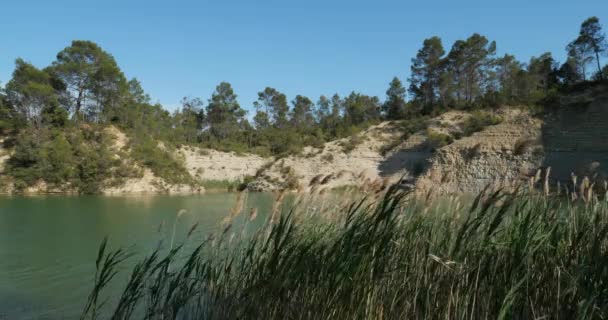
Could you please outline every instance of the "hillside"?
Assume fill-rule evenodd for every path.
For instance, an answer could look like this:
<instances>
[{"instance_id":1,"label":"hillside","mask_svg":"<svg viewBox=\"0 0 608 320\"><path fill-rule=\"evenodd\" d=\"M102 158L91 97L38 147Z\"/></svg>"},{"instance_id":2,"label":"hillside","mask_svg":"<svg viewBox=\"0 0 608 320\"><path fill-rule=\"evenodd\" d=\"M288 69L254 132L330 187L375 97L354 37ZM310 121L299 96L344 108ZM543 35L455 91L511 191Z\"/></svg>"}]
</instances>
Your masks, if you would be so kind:
<instances>
[{"instance_id":1,"label":"hillside","mask_svg":"<svg viewBox=\"0 0 608 320\"><path fill-rule=\"evenodd\" d=\"M433 118L419 118L408 121L386 121L370 127L350 137L329 142L319 147L305 147L301 152L277 159L246 153L225 152L192 146L170 147L159 141L142 155L134 152L134 148L141 148L123 132L110 125L102 131L109 136L109 149L116 167L100 187L100 193L107 194L142 193L199 193L205 191L205 186L224 188L244 183L249 191L266 191L291 190L308 191L354 186L379 185L396 182L403 178L420 192L450 193L477 192L489 184L502 185L525 181L536 174L538 169L551 167L551 179L569 181L570 174L605 179L601 164L608 161L608 145L605 138L608 126L608 85L597 85L562 96L541 116L533 116L527 108L505 107L491 111L449 111ZM0 142L0 182L3 192L14 192L15 188L5 169L7 161L14 152L3 138ZM27 193L78 192L73 185L63 183L52 185L44 181L38 181L21 191ZM160 164L145 158L160 155L179 171L166 170L167 164ZM181 180L173 179L172 173L184 171Z\"/></svg>"},{"instance_id":2,"label":"hillside","mask_svg":"<svg viewBox=\"0 0 608 320\"><path fill-rule=\"evenodd\" d=\"M375 185L396 182L403 178L413 181L425 173L435 157L451 146L461 148L458 142L474 113L459 111L451 111L434 118L429 119L426 128L403 137L403 121L384 122L368 129L350 138L342 139L325 144L323 148L306 148L302 154L290 156L279 160L260 171L253 182L249 184L250 190L262 191L275 190L286 188L308 191L315 189L328 189L347 186ZM507 116L507 111L499 111L488 115L499 117ZM526 113L521 112L522 116L530 118ZM449 146L444 145L456 140ZM512 115L507 120L511 121Z\"/></svg>"},{"instance_id":3,"label":"hillside","mask_svg":"<svg viewBox=\"0 0 608 320\"><path fill-rule=\"evenodd\" d=\"M99 193L108 195L161 193L174 194L189 194L205 192L205 183L210 181L241 182L245 177L255 175L256 171L269 160L256 155L246 154L237 155L233 152L224 152L187 146L175 150L166 148L163 143L158 142L158 149L169 153L173 160L186 170L191 183L174 183L154 173L153 168L145 165L133 158L130 139L126 134L112 125L103 130L111 138L109 148L113 159L128 168L128 175L121 177L112 176L102 183ZM4 170L10 157L14 152L14 148L10 148L4 145L4 139L0 139L0 193L12 193L16 192L14 181ZM76 187L64 182L59 186L50 184L41 180L18 192L29 194L42 193L79 193Z\"/></svg>"},{"instance_id":4,"label":"hillside","mask_svg":"<svg viewBox=\"0 0 608 320\"><path fill-rule=\"evenodd\" d=\"M600 184L608 177L602 163L608 163L608 96L608 85L598 85L559 97L542 115L534 116L526 108L506 107L491 112L491 115L501 119L500 123L484 126L467 133L471 117L476 117L474 112L451 111L430 120L427 129L416 132L398 143L400 122L386 122L368 129L353 138L343 139L325 144L324 148L307 148L303 154L288 157L275 162L262 170L250 186L251 190L275 190L287 187L302 190L309 190L313 188L332 188L350 185L380 184L397 181L403 177L415 184L418 192L452 193L477 192L489 185L511 185L526 181L541 169L543 176L551 168L548 178L566 183L571 180L571 173L581 178L588 177Z\"/></svg>"},{"instance_id":5,"label":"hillside","mask_svg":"<svg viewBox=\"0 0 608 320\"><path fill-rule=\"evenodd\" d=\"M239 183L248 180L247 188L252 191L275 191L284 189L310 191L315 184L325 189L395 181L404 176L414 177L423 172L437 147L427 136L431 133L440 136L448 136L458 131L470 114L465 112L452 111L427 121L428 129L416 132L403 139L403 121L382 122L348 138L327 142L322 148L306 147L300 153L279 159L267 158L251 154L240 154L200 148L192 146L184 146L170 150L159 142L156 149L170 154L171 158L186 170L193 184L173 183L154 173L152 168L133 158L131 142L127 135L112 125L103 130L110 138L111 144L109 148L115 160L130 167L130 176L108 179L99 192L105 194L146 193L197 193L205 191L204 185L209 182ZM72 187L66 186L62 188L50 187L44 180L26 188L23 193L44 193L77 192ZM14 150L7 148L1 148L2 162L6 162ZM4 192L14 191L11 181L4 175L5 184Z\"/></svg>"}]
</instances>

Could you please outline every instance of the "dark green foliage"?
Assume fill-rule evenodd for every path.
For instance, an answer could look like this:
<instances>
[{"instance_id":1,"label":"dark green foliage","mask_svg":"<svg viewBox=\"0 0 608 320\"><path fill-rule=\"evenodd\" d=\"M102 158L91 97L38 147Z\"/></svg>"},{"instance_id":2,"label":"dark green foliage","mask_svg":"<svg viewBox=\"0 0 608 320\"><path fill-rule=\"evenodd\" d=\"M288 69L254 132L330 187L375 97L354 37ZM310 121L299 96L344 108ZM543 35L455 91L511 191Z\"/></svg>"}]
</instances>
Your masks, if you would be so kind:
<instances>
[{"instance_id":1,"label":"dark green foliage","mask_svg":"<svg viewBox=\"0 0 608 320\"><path fill-rule=\"evenodd\" d=\"M304 132L308 131L315 125L314 121L315 121L313 113L314 104L308 97L297 95L292 103L293 107L291 115L291 122L294 127L299 130Z\"/></svg>"},{"instance_id":2,"label":"dark green foliage","mask_svg":"<svg viewBox=\"0 0 608 320\"><path fill-rule=\"evenodd\" d=\"M245 111L240 106L237 100L237 96L234 92L230 84L226 82L222 82L217 87L211 98L207 107L206 119L208 125L209 135L215 139L220 140L226 139L237 134L237 132L241 129L240 125L245 115Z\"/></svg>"},{"instance_id":3,"label":"dark green foliage","mask_svg":"<svg viewBox=\"0 0 608 320\"><path fill-rule=\"evenodd\" d=\"M592 73L592 79L602 80L605 75L601 71L600 56L608 50L608 44L597 17L591 17L582 23L579 37L567 46L568 60L560 66L548 52L537 57L533 57L527 65L519 62L511 55L495 58L496 44L480 34L474 34L466 40L459 40L454 43L449 53L445 54L440 38L434 37L425 40L422 47L412 61L409 93L415 108L428 115L442 108L451 108L492 107L517 104L528 105L544 105L547 96L552 95L554 91L570 87L588 79L587 65L595 61L596 73Z\"/></svg>"},{"instance_id":4,"label":"dark green foliage","mask_svg":"<svg viewBox=\"0 0 608 320\"><path fill-rule=\"evenodd\" d=\"M440 86L440 82L444 80L444 64L443 56L445 53L441 39L438 36L423 40L423 46L418 52L415 58L412 59L410 82L410 93L416 102L424 106L431 106L438 101L437 96Z\"/></svg>"},{"instance_id":5,"label":"dark green foliage","mask_svg":"<svg viewBox=\"0 0 608 320\"><path fill-rule=\"evenodd\" d=\"M263 126L270 124L278 128L286 128L288 124L288 117L289 108L286 95L271 87L266 87L264 90L258 93L258 100L254 104L257 111L266 115L267 121L269 123L260 122L259 124Z\"/></svg>"},{"instance_id":6,"label":"dark green foliage","mask_svg":"<svg viewBox=\"0 0 608 320\"><path fill-rule=\"evenodd\" d=\"M129 84L112 56L103 50L96 44L90 41L74 40L71 45L57 54L57 59L49 69L48 72L53 75L65 85L66 93L69 97L66 101L68 108L73 112L75 119L85 119L96 122L112 119L120 115L120 107L129 89Z\"/></svg>"},{"instance_id":7,"label":"dark green foliage","mask_svg":"<svg viewBox=\"0 0 608 320\"><path fill-rule=\"evenodd\" d=\"M427 142L430 148L433 150L437 149L450 144L452 143L454 139L449 135L437 132L433 130L429 129L427 129Z\"/></svg>"},{"instance_id":8,"label":"dark green foliage","mask_svg":"<svg viewBox=\"0 0 608 320\"><path fill-rule=\"evenodd\" d=\"M17 129L23 121L22 119L3 93L0 89L0 135L7 134Z\"/></svg>"},{"instance_id":9,"label":"dark green foliage","mask_svg":"<svg viewBox=\"0 0 608 320\"><path fill-rule=\"evenodd\" d=\"M53 118L60 114L59 107L59 97L52 84L50 75L44 71L40 70L21 59L17 59L15 70L12 78L7 85L6 91L8 100L16 112L31 125L38 129L41 128L45 119L54 122ZM49 114L55 115L49 118Z\"/></svg>"},{"instance_id":10,"label":"dark green foliage","mask_svg":"<svg viewBox=\"0 0 608 320\"><path fill-rule=\"evenodd\" d=\"M175 127L171 130L176 137L181 137L181 142L188 144L195 144L199 142L202 129L204 125L205 117L203 107L203 102L198 98L182 98L182 108L174 113L172 118ZM219 124L213 124L213 128L210 134L218 133L223 130L219 128L223 125ZM217 119L221 116L216 114L214 117ZM220 113L219 109L216 113Z\"/></svg>"},{"instance_id":11,"label":"dark green foliage","mask_svg":"<svg viewBox=\"0 0 608 320\"><path fill-rule=\"evenodd\" d=\"M200 243L189 245L192 251L184 255L186 244L164 250L157 250L141 260L134 269L118 303L100 309L107 277L118 271L124 258L124 250L110 251L104 240L98 256L96 280L83 316L89 320L91 308L118 319L458 319L525 319L540 318L603 319L608 315L607 286L605 280L608 275L608 208L604 201L588 206L544 198L534 194L482 193L463 207L460 200L443 199L438 202L408 200L393 188L376 200L357 199L322 214L312 208L286 210L279 217L273 214L265 226L252 236L240 237L241 232L235 231L237 242L227 231ZM136 316L124 310L142 310L141 316Z\"/></svg>"},{"instance_id":12,"label":"dark green foliage","mask_svg":"<svg viewBox=\"0 0 608 320\"><path fill-rule=\"evenodd\" d=\"M386 93L387 97L383 105L383 109L385 116L387 120L395 120L404 119L407 114L406 90L399 79L396 76L391 82L388 89Z\"/></svg>"},{"instance_id":13,"label":"dark green foliage","mask_svg":"<svg viewBox=\"0 0 608 320\"><path fill-rule=\"evenodd\" d=\"M171 184L196 184L192 177L191 177L181 161L172 155L176 153L171 146L159 143L158 141L146 136L137 136L132 140L130 145L132 157L144 166L150 168L155 175L162 178L167 182Z\"/></svg>"},{"instance_id":14,"label":"dark green foliage","mask_svg":"<svg viewBox=\"0 0 608 320\"><path fill-rule=\"evenodd\" d=\"M465 120L462 126L462 132L464 136L469 136L476 132L483 130L485 127L498 124L503 120L499 117L491 114L487 112L479 111L475 111L471 113L470 117Z\"/></svg>"},{"instance_id":15,"label":"dark green foliage","mask_svg":"<svg viewBox=\"0 0 608 320\"><path fill-rule=\"evenodd\" d=\"M597 68L596 73L600 81L604 79L603 75L601 71L600 56L601 55L608 51L608 43L605 34L603 33L601 25L597 17L590 17L582 23L578 37L568 45L568 50L570 58L578 64L583 79L585 79L587 74L586 65L595 62Z\"/></svg>"},{"instance_id":16,"label":"dark green foliage","mask_svg":"<svg viewBox=\"0 0 608 320\"><path fill-rule=\"evenodd\" d=\"M363 142L363 138L358 134L355 134L350 137L345 139L339 143L342 148L343 148L343 152L347 154L351 153L355 148Z\"/></svg>"},{"instance_id":17,"label":"dark green foliage","mask_svg":"<svg viewBox=\"0 0 608 320\"><path fill-rule=\"evenodd\" d=\"M603 79L608 79L608 65L605 65L602 69L601 73L596 73L593 78L594 81L603 81Z\"/></svg>"},{"instance_id":18,"label":"dark green foliage","mask_svg":"<svg viewBox=\"0 0 608 320\"><path fill-rule=\"evenodd\" d=\"M343 121L352 126L359 126L373 123L376 121L380 120L380 115L381 105L379 99L376 97L372 97L362 94L353 92L343 100L344 117Z\"/></svg>"},{"instance_id":19,"label":"dark green foliage","mask_svg":"<svg viewBox=\"0 0 608 320\"><path fill-rule=\"evenodd\" d=\"M26 130L17 135L14 142L14 151L7 163L7 172L15 181L15 185L18 191L42 182L59 191L77 191L81 193L98 193L102 188L110 185L117 180L135 176L139 173L116 157L109 148L112 144L111 139L101 128L89 127L82 127L59 130Z\"/></svg>"},{"instance_id":20,"label":"dark green foliage","mask_svg":"<svg viewBox=\"0 0 608 320\"><path fill-rule=\"evenodd\" d=\"M205 188L206 191L215 191L213 190L233 192L238 191L242 191L246 188L247 184L252 181L252 177L247 176L240 180L205 180L200 182L200 185Z\"/></svg>"}]
</instances>

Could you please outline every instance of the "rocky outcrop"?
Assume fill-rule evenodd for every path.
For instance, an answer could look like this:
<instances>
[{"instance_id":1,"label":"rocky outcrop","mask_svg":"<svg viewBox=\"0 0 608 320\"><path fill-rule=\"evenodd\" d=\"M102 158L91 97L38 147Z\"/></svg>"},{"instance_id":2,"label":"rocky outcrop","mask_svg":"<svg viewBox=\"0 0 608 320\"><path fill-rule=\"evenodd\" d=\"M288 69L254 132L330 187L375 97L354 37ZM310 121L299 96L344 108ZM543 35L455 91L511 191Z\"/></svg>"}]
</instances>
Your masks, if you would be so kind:
<instances>
[{"instance_id":1,"label":"rocky outcrop","mask_svg":"<svg viewBox=\"0 0 608 320\"><path fill-rule=\"evenodd\" d=\"M450 111L430 120L427 129L400 140L402 133L399 122L386 122L363 131L355 137L327 143L323 148L306 148L302 154L288 157L277 161L263 170L249 186L250 190L263 191L283 189L296 189L308 191L314 188L334 188L352 185L360 185L380 180L396 182L403 178L407 181L415 181L416 189L422 192L452 193L473 192L483 189L487 184L517 181L533 173L543 164L544 156L542 144L542 120L532 117L529 112L515 108L505 108L493 113L503 119L500 124L488 127L468 137L462 137L463 126L471 114L466 112ZM453 142L445 146L435 145L437 137ZM355 145L351 146L353 138L358 141Z\"/></svg>"},{"instance_id":2,"label":"rocky outcrop","mask_svg":"<svg viewBox=\"0 0 608 320\"><path fill-rule=\"evenodd\" d=\"M441 193L476 192L488 185L502 185L516 183L533 175L541 168L550 168L550 180L563 182L570 181L572 174L581 177L585 176L601 184L608 176L608 85L600 84L572 93L562 95L540 118L532 117L529 113L511 108L501 112L506 120L498 125L489 127L484 130L438 150L431 160L429 168L416 182L417 190L424 192L430 190Z\"/></svg>"},{"instance_id":3,"label":"rocky outcrop","mask_svg":"<svg viewBox=\"0 0 608 320\"><path fill-rule=\"evenodd\" d=\"M488 127L470 136L460 139L449 145L437 150L431 159L428 169L417 179L416 188L419 192L452 193L478 192L488 185L497 184L510 184L536 172L536 169L542 165L544 154L541 142L541 134L542 120L531 117L528 112L515 109L500 111L504 121L497 125Z\"/></svg>"},{"instance_id":4,"label":"rocky outcrop","mask_svg":"<svg viewBox=\"0 0 608 320\"><path fill-rule=\"evenodd\" d=\"M406 139L401 140L403 133L399 122L384 122L378 125L373 126L352 137L326 143L322 148L307 147L299 154L280 159L260 170L254 181L249 184L248 189L256 191L272 191L282 189L295 189L305 191L309 191L314 188L332 189L347 186L358 186L373 183L379 180L398 181L401 177L411 175L424 166L427 160L432 154L425 135L421 133L414 134Z\"/></svg>"},{"instance_id":5,"label":"rocky outcrop","mask_svg":"<svg viewBox=\"0 0 608 320\"><path fill-rule=\"evenodd\" d=\"M272 160L252 154L238 154L234 152L223 152L215 150L187 146L178 150L178 155L184 162L184 164L190 175L199 181L207 181L211 180L220 181L242 181L248 177L255 176L257 171Z\"/></svg>"}]
</instances>

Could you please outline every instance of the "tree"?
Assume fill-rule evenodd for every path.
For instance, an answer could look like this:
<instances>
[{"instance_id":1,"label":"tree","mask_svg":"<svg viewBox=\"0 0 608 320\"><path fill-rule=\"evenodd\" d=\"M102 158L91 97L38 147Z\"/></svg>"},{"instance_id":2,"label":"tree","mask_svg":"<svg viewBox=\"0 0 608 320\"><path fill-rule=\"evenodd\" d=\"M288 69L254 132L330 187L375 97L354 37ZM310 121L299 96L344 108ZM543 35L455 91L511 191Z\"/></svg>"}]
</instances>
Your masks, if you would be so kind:
<instances>
[{"instance_id":1,"label":"tree","mask_svg":"<svg viewBox=\"0 0 608 320\"><path fill-rule=\"evenodd\" d=\"M271 123L270 124L270 119L268 114L261 106L256 104L255 107L257 110L253 120L254 120L254 124L256 128L260 131L264 130L270 127Z\"/></svg>"},{"instance_id":2,"label":"tree","mask_svg":"<svg viewBox=\"0 0 608 320\"><path fill-rule=\"evenodd\" d=\"M72 110L76 119L81 119L83 109L87 109L88 116L93 120L98 120L101 113L119 107L121 99L128 90L127 81L112 56L103 50L95 43L88 41L73 41L71 46L67 47L57 54L57 58L50 69L55 76L65 83L70 98L69 105Z\"/></svg>"},{"instance_id":3,"label":"tree","mask_svg":"<svg viewBox=\"0 0 608 320\"><path fill-rule=\"evenodd\" d=\"M595 74L594 74L593 78L594 80L598 80L607 79L608 77L608 65L605 65L602 69L602 71Z\"/></svg>"},{"instance_id":4,"label":"tree","mask_svg":"<svg viewBox=\"0 0 608 320\"><path fill-rule=\"evenodd\" d=\"M469 104L473 103L475 99L485 94L489 81L489 72L493 65L493 58L496 52L496 44L494 41L490 42L487 38L479 34L475 33L466 40L459 40L455 42L450 51L445 62L446 68L450 75L450 79L455 89L455 93L457 102Z\"/></svg>"},{"instance_id":5,"label":"tree","mask_svg":"<svg viewBox=\"0 0 608 320\"><path fill-rule=\"evenodd\" d=\"M149 104L151 99L149 95L145 93L145 92L142 87L140 82L135 78L133 78L127 83L129 96L133 101L134 103L143 104Z\"/></svg>"},{"instance_id":6,"label":"tree","mask_svg":"<svg viewBox=\"0 0 608 320\"><path fill-rule=\"evenodd\" d=\"M254 102L254 105L258 111L262 110L267 116L271 124L278 128L286 128L288 124L288 119L287 117L289 109L286 96L275 89L267 86L263 91L258 93L258 101Z\"/></svg>"},{"instance_id":7,"label":"tree","mask_svg":"<svg viewBox=\"0 0 608 320\"><path fill-rule=\"evenodd\" d=\"M291 114L291 122L294 127L298 129L305 130L309 129L313 127L315 123L313 112L314 104L308 97L297 95L295 99L292 102L293 108Z\"/></svg>"},{"instance_id":8,"label":"tree","mask_svg":"<svg viewBox=\"0 0 608 320\"><path fill-rule=\"evenodd\" d=\"M15 110L12 105L9 101L5 91L0 83L0 134L4 134L9 132L19 127L20 121L22 119Z\"/></svg>"},{"instance_id":9,"label":"tree","mask_svg":"<svg viewBox=\"0 0 608 320\"><path fill-rule=\"evenodd\" d=\"M547 52L538 57L532 57L528 66L528 71L532 85L530 89L533 91L537 90L544 94L548 93L549 89L553 87L558 83L557 74L557 65L550 52Z\"/></svg>"},{"instance_id":10,"label":"tree","mask_svg":"<svg viewBox=\"0 0 608 320\"><path fill-rule=\"evenodd\" d=\"M586 57L594 56L597 63L597 70L601 79L603 79L601 71L600 54L605 53L608 49L608 44L605 35L602 31L601 25L597 17L590 17L582 23L578 38L571 44L578 48Z\"/></svg>"},{"instance_id":11,"label":"tree","mask_svg":"<svg viewBox=\"0 0 608 320\"><path fill-rule=\"evenodd\" d=\"M499 90L502 103L514 103L521 102L521 94L519 91L519 81L521 81L521 77L523 70L523 66L513 55L505 54L503 57L496 59L495 66L496 67L495 71L496 81L498 82L497 86Z\"/></svg>"},{"instance_id":12,"label":"tree","mask_svg":"<svg viewBox=\"0 0 608 320\"><path fill-rule=\"evenodd\" d=\"M181 102L182 106L180 110L176 111L173 117L175 124L175 130L180 131L180 135L184 138L186 143L192 143L197 142L199 135L201 131L204 119L203 104L202 100L199 98L188 98L184 97Z\"/></svg>"},{"instance_id":13,"label":"tree","mask_svg":"<svg viewBox=\"0 0 608 320\"><path fill-rule=\"evenodd\" d=\"M387 119L392 120L396 120L405 118L406 112L406 90L403 86L402 82L396 77L389 83L389 88L386 92L387 98L383 105L383 110Z\"/></svg>"},{"instance_id":14,"label":"tree","mask_svg":"<svg viewBox=\"0 0 608 320\"><path fill-rule=\"evenodd\" d=\"M237 96L234 92L230 84L226 82L221 82L216 88L207 106L207 122L209 126L209 131L211 135L218 139L225 139L237 132L239 128L239 124L245 115L245 111L240 106L237 100Z\"/></svg>"},{"instance_id":15,"label":"tree","mask_svg":"<svg viewBox=\"0 0 608 320\"><path fill-rule=\"evenodd\" d=\"M441 40L438 36L423 40L423 46L412 60L410 83L410 93L416 101L424 105L431 105L437 101L436 97L438 92L442 69L442 58L445 53Z\"/></svg>"},{"instance_id":16,"label":"tree","mask_svg":"<svg viewBox=\"0 0 608 320\"><path fill-rule=\"evenodd\" d=\"M568 85L572 85L583 80L584 80L584 73L580 72L579 65L575 58L569 57L566 62L561 65L558 71L558 75L562 84Z\"/></svg>"},{"instance_id":17,"label":"tree","mask_svg":"<svg viewBox=\"0 0 608 320\"><path fill-rule=\"evenodd\" d=\"M325 95L321 95L316 103L315 116L317 123L322 124L323 120L327 118L330 113L330 111L331 101Z\"/></svg>"},{"instance_id":18,"label":"tree","mask_svg":"<svg viewBox=\"0 0 608 320\"><path fill-rule=\"evenodd\" d=\"M51 83L49 74L37 68L21 59L16 59L16 67L6 89L8 100L22 116L37 129L41 128L43 123L43 110L58 107L58 98L54 89Z\"/></svg>"},{"instance_id":19,"label":"tree","mask_svg":"<svg viewBox=\"0 0 608 320\"><path fill-rule=\"evenodd\" d=\"M334 94L330 99L324 96L320 97L317 103L318 108L317 111L317 119L318 123L325 134L330 138L334 138L338 136L339 125L343 124L341 116L341 113L343 109L343 102L338 94Z\"/></svg>"},{"instance_id":20,"label":"tree","mask_svg":"<svg viewBox=\"0 0 608 320\"><path fill-rule=\"evenodd\" d=\"M344 110L344 120L347 124L356 126L376 120L380 119L380 103L377 97L373 97L358 93L352 92L349 96L345 98L343 102Z\"/></svg>"},{"instance_id":21,"label":"tree","mask_svg":"<svg viewBox=\"0 0 608 320\"><path fill-rule=\"evenodd\" d=\"M568 55L568 59L569 67L579 75L576 77L586 81L587 73L587 65L593 60L592 56L588 54L589 50L585 47L588 45L580 42L574 41L570 43L566 48Z\"/></svg>"}]
</instances>

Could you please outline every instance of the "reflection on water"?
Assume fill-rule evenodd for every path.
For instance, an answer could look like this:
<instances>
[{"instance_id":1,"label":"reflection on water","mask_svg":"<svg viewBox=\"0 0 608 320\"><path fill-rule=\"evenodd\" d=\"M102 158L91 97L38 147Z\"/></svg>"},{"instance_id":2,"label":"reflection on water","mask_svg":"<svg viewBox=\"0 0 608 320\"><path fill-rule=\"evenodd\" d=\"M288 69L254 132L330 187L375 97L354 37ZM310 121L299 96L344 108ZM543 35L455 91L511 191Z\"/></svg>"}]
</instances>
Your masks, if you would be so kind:
<instances>
[{"instance_id":1,"label":"reflection on water","mask_svg":"<svg viewBox=\"0 0 608 320\"><path fill-rule=\"evenodd\" d=\"M236 199L236 194L217 193L207 195L185 196L137 196L115 197L85 196L11 197L0 198L0 319L66 319L77 318L92 284L94 273L94 262L99 244L105 236L109 236L111 247L127 246L136 252L144 254L153 250L161 242L169 244L175 224L176 233L175 242L181 242L194 224L199 224L192 237L196 240L204 239L211 233L218 231L222 220L227 216ZM273 197L268 194L249 194L245 204L244 212L249 212L250 208L258 208L259 214L251 228L261 225L266 218L265 214L272 206ZM178 213L182 208L186 212L177 218ZM242 223L246 217L241 217L235 223Z\"/></svg>"}]
</instances>

